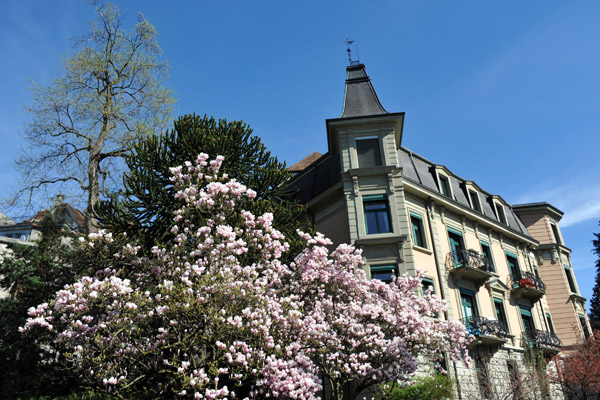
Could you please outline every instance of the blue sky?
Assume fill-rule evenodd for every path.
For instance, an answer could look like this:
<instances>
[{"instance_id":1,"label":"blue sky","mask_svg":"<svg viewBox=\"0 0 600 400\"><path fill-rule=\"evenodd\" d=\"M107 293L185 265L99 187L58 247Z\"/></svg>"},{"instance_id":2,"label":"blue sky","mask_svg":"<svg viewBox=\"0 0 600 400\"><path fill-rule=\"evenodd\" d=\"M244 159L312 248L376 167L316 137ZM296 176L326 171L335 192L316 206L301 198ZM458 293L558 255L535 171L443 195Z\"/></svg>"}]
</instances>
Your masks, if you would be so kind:
<instances>
[{"instance_id":1,"label":"blue sky","mask_svg":"<svg viewBox=\"0 0 600 400\"><path fill-rule=\"evenodd\" d=\"M600 134L600 3L593 1L564 2L560 1L426 1L253 1L124 1L117 2L133 21L137 11L143 12L159 31L159 42L171 66L169 84L177 97L176 115L194 112L229 119L241 119L250 124L275 155L291 164L314 151L326 152L325 119L338 117L342 109L347 58L344 42L346 33L358 43L359 52L384 107L391 112L406 111L403 145L512 203L547 201L566 213L560 225L567 244L573 251L572 260L582 294L590 299L595 275L594 256L591 252L592 232L600 232L600 182L597 164ZM19 135L28 118L23 106L30 103L29 81L45 83L59 71L61 57L68 51L71 37L86 33L94 14L92 7L79 0L36 1L0 0L0 180L0 193L7 193L17 180L13 167L15 154L23 144Z\"/></svg>"}]
</instances>

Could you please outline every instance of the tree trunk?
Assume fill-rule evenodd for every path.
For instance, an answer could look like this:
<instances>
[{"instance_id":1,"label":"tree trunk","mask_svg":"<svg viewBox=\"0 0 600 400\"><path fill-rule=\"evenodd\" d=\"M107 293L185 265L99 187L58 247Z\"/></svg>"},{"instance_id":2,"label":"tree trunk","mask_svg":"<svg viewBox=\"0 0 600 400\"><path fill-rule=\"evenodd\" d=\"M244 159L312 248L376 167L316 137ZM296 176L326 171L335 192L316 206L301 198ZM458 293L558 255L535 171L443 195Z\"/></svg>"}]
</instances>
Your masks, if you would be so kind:
<instances>
[{"instance_id":1,"label":"tree trunk","mask_svg":"<svg viewBox=\"0 0 600 400\"><path fill-rule=\"evenodd\" d=\"M86 214L86 234L98 232L96 220L93 216L93 206L98 203L99 199L99 173L98 175L99 165L98 152L91 152L88 167L88 198Z\"/></svg>"}]
</instances>

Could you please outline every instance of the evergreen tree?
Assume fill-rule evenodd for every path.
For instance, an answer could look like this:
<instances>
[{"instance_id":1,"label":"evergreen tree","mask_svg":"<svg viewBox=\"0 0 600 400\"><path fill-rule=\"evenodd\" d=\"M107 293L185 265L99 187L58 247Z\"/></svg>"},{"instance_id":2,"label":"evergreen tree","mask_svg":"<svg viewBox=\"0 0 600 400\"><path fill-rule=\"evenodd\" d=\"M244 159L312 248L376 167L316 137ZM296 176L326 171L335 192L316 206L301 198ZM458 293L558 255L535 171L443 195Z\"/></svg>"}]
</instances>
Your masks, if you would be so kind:
<instances>
[{"instance_id":1,"label":"evergreen tree","mask_svg":"<svg viewBox=\"0 0 600 400\"><path fill-rule=\"evenodd\" d=\"M290 199L291 192L287 187L291 174L286 170L286 166L270 153L248 125L240 121L229 122L223 119L216 120L212 117L187 115L175 120L174 129L160 136L151 136L140 140L126 160L129 171L124 178L124 191L99 204L96 214L100 225L114 233L125 233L147 249L157 244L165 244L175 236L170 231L175 211L181 203L175 197L176 192L170 179L172 175L170 168L195 160L199 153L206 153L211 158L221 155L225 157L221 170L227 175L257 192L256 200L245 204L246 209L257 216L269 211L274 214L274 226L286 235L291 245L289 257L294 256L303 246L297 239L296 229L307 226L304 207Z\"/></svg>"},{"instance_id":2,"label":"evergreen tree","mask_svg":"<svg viewBox=\"0 0 600 400\"><path fill-rule=\"evenodd\" d=\"M600 233L594 233L596 239L592 241L593 243L593 252L598 256L598 260L596 262L597 274L596 272L595 284L592 297L590 301L590 311L589 316L591 325L595 329L600 329Z\"/></svg>"},{"instance_id":3,"label":"evergreen tree","mask_svg":"<svg viewBox=\"0 0 600 400\"><path fill-rule=\"evenodd\" d=\"M47 213L38 227L41 232L41 238L32 245L15 245L10 253L2 254L3 259L0 263L0 288L9 291L9 296L0 300L0 392L3 398L12 398L64 394L70 392L76 377L66 371L41 363L40 350L31 339L23 337L17 329L25 324L28 309L49 299L66 284L74 282L79 272L78 268L72 261L77 259L76 255L78 242L73 240L73 236L67 231Z\"/></svg>"}]
</instances>

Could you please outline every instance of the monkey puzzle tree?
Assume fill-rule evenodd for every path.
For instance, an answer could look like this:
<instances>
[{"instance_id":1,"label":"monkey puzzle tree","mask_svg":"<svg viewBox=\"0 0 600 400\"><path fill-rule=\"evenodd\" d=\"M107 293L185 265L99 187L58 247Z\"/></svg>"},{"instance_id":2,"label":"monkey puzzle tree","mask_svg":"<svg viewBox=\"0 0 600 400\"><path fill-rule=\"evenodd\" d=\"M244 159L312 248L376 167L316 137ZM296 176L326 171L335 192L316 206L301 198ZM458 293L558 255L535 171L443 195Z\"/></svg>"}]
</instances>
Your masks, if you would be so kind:
<instances>
[{"instance_id":1,"label":"monkey puzzle tree","mask_svg":"<svg viewBox=\"0 0 600 400\"><path fill-rule=\"evenodd\" d=\"M286 170L286 166L270 153L248 125L240 121L228 121L207 116L185 115L175 120L174 129L160 136L152 135L140 140L126 158L128 170L123 179L124 191L120 194L100 203L95 212L100 225L114 233L127 233L130 238L137 240L147 249L159 243L165 243L175 237L171 230L175 209L174 204L181 203L175 195L177 191L172 182L170 168L196 158L200 152L214 158L219 155L225 156L220 170L228 176L253 189L257 193L256 198L244 205L247 210L259 216L270 211L274 216L274 226L285 234L291 246L290 255L295 256L303 246L296 233L297 228L308 229L304 206L289 198L291 193L287 187L291 174Z\"/></svg>"},{"instance_id":2,"label":"monkey puzzle tree","mask_svg":"<svg viewBox=\"0 0 600 400\"><path fill-rule=\"evenodd\" d=\"M115 5L96 3L97 21L92 22L90 31L86 36L76 39L72 53L67 56L60 75L47 85L32 85L33 103L28 109L31 119L24 131L24 138L29 143L28 150L23 150L16 162L16 168L23 175L18 190L10 201L13 206L25 198L30 205L34 194L38 190L87 194L87 231L96 230L91 211L105 187L120 169L118 160L125 155L136 139L163 129L171 115L173 101L170 90L163 87L167 72L167 63L158 59L161 52L156 40L156 29L140 14L137 22L128 32L124 26L124 19Z\"/></svg>"}]
</instances>

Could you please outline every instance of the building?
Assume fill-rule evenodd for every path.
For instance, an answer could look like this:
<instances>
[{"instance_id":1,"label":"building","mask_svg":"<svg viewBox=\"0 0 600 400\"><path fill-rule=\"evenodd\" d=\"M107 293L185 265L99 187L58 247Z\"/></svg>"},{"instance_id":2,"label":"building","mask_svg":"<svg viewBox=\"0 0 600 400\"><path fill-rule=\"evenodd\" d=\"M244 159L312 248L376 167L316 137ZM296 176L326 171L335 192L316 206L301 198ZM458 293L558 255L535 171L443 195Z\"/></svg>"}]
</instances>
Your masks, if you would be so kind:
<instances>
[{"instance_id":1,"label":"building","mask_svg":"<svg viewBox=\"0 0 600 400\"><path fill-rule=\"evenodd\" d=\"M559 352L563 346L572 344L589 329L584 309L585 300L579 294L568 250L560 238L559 220L563 213L547 203L511 205L500 196L487 192L472 181L459 177L445 166L434 163L402 146L404 112L390 113L382 107L364 65L352 62L348 67L343 111L340 118L326 120L328 149L324 155L314 153L289 168L295 173L293 183L299 200L308 205L308 211L317 229L337 243L350 243L363 249L367 274L374 279L390 280L393 275L424 271L423 284L448 302L448 313L441 318L461 319L475 338L469 350L475 361L471 368L448 362L448 370L457 382L457 396L464 399L500 397L500 392L516 395L532 393L528 380L522 373L531 354L546 358Z\"/></svg>"},{"instance_id":2,"label":"building","mask_svg":"<svg viewBox=\"0 0 600 400\"><path fill-rule=\"evenodd\" d=\"M39 211L35 216L20 223L15 222L4 214L0 212L0 262L6 254L10 254L14 245L26 245L31 246L35 245L35 240L39 239L41 234L38 228L39 224L46 215L46 211ZM75 232L85 233L85 215L67 203L57 203L51 212L56 219L61 222L65 228ZM0 298L9 296L9 291L0 289Z\"/></svg>"},{"instance_id":3,"label":"building","mask_svg":"<svg viewBox=\"0 0 600 400\"><path fill-rule=\"evenodd\" d=\"M36 215L20 223L16 223L0 212L0 237L10 238L22 241L33 241L39 238L39 231L35 228L42 220L46 214L46 211L38 211ZM83 233L85 232L85 217L83 213L66 203L57 203L54 208L50 211L55 218L64 224L64 226L73 231Z\"/></svg>"}]
</instances>

